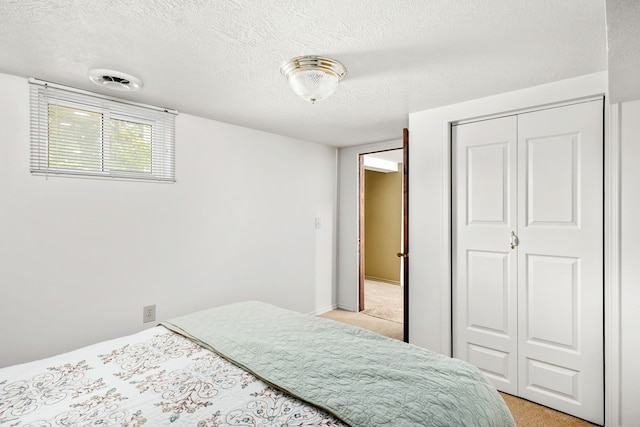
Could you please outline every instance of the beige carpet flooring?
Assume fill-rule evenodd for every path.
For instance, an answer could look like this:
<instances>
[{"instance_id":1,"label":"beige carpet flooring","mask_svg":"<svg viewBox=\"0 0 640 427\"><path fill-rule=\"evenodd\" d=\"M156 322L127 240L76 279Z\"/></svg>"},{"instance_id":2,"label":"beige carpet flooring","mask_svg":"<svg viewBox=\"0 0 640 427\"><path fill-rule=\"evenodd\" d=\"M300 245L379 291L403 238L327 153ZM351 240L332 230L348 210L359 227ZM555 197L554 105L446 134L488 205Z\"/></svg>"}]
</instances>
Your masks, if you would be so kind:
<instances>
[{"instance_id":1,"label":"beige carpet flooring","mask_svg":"<svg viewBox=\"0 0 640 427\"><path fill-rule=\"evenodd\" d=\"M504 393L500 393L510 410L518 427L593 427L593 424L557 411L551 409ZM349 324L376 332L383 335L400 340L403 340L403 324L371 316L365 314L337 309L320 315L322 317Z\"/></svg>"},{"instance_id":2,"label":"beige carpet flooring","mask_svg":"<svg viewBox=\"0 0 640 427\"><path fill-rule=\"evenodd\" d=\"M365 309L361 312L367 315L392 321L398 323L403 323L403 288L398 285L366 279L365 282Z\"/></svg>"},{"instance_id":3,"label":"beige carpet flooring","mask_svg":"<svg viewBox=\"0 0 640 427\"><path fill-rule=\"evenodd\" d=\"M320 317L328 318L330 319L373 331L379 334L387 336L394 339L403 340L403 324L371 316L365 314L338 309L320 315Z\"/></svg>"},{"instance_id":4,"label":"beige carpet flooring","mask_svg":"<svg viewBox=\"0 0 640 427\"><path fill-rule=\"evenodd\" d=\"M534 403L520 398L503 393L500 393L510 410L518 427L592 427L595 425L588 422Z\"/></svg>"}]
</instances>

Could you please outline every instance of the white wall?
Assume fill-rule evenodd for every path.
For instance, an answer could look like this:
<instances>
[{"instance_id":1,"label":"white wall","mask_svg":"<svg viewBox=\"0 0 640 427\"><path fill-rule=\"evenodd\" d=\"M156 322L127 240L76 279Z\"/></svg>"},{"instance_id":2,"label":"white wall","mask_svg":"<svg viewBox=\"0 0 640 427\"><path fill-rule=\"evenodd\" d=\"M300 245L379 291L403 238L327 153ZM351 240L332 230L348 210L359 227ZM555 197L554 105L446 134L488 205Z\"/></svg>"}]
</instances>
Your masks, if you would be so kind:
<instances>
[{"instance_id":1,"label":"white wall","mask_svg":"<svg viewBox=\"0 0 640 427\"><path fill-rule=\"evenodd\" d=\"M620 393L620 426L637 426L640 419L640 407L637 402L640 391L640 365L638 361L640 350L640 221L640 100L620 104L620 141L621 145L620 204L620 282Z\"/></svg>"},{"instance_id":2,"label":"white wall","mask_svg":"<svg viewBox=\"0 0 640 427\"><path fill-rule=\"evenodd\" d=\"M0 309L0 366L36 359L115 336L131 333L156 323L142 324L142 306L156 303L158 321L203 308L253 298L303 312L319 312L335 306L336 149L182 114L176 118L176 184L165 184L32 176L29 172L29 127L28 80L0 74ZM321 220L321 229L315 229L315 217Z\"/></svg>"},{"instance_id":3,"label":"white wall","mask_svg":"<svg viewBox=\"0 0 640 427\"><path fill-rule=\"evenodd\" d=\"M402 148L402 140L391 141L344 148L339 149L338 164L339 199L338 230L338 277L337 290L339 307L351 311L358 311L358 279L359 257L358 235L359 207L359 154Z\"/></svg>"}]
</instances>

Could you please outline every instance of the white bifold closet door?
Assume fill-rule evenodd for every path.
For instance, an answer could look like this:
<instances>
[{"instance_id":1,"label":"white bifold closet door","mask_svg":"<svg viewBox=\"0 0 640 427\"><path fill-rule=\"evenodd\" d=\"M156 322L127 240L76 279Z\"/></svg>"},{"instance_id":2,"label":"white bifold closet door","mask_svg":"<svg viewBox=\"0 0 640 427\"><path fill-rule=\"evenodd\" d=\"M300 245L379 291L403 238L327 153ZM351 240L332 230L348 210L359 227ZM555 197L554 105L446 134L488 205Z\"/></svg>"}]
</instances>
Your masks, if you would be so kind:
<instances>
[{"instance_id":1,"label":"white bifold closet door","mask_svg":"<svg viewBox=\"0 0 640 427\"><path fill-rule=\"evenodd\" d=\"M454 356L478 366L498 389L599 424L604 421L603 289L603 102L598 100L454 126L452 134L453 189L453 330Z\"/></svg>"}]
</instances>

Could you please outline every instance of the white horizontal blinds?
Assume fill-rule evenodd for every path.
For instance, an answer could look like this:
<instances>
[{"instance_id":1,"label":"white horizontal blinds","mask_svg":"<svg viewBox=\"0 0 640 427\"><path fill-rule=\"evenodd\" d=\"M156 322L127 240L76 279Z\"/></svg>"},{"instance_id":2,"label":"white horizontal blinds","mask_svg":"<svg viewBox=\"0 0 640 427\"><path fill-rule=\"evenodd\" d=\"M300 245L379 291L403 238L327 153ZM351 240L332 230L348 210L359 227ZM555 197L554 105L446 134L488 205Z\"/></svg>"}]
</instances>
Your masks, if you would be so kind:
<instances>
[{"instance_id":1,"label":"white horizontal blinds","mask_svg":"<svg viewBox=\"0 0 640 427\"><path fill-rule=\"evenodd\" d=\"M175 181L174 164L174 112L149 107L32 80L31 85L31 173L90 176L167 181Z\"/></svg>"}]
</instances>

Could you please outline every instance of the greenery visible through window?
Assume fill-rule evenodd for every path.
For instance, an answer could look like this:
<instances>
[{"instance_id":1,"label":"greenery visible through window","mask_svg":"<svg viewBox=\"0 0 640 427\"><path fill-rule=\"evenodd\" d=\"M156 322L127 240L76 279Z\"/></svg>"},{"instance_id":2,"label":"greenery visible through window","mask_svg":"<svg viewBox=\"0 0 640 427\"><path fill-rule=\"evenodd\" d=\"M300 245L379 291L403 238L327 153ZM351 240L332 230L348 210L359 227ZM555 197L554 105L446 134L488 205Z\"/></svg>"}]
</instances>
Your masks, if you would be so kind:
<instances>
[{"instance_id":1,"label":"greenery visible through window","mask_svg":"<svg viewBox=\"0 0 640 427\"><path fill-rule=\"evenodd\" d=\"M102 114L55 105L48 105L49 117L49 127L48 164L50 168L63 169L94 170L102 170Z\"/></svg>"},{"instance_id":2,"label":"greenery visible through window","mask_svg":"<svg viewBox=\"0 0 640 427\"><path fill-rule=\"evenodd\" d=\"M112 170L142 173L151 173L152 167L151 157L152 129L150 125L123 120L113 119L109 121L109 132L103 132L103 114L51 104L48 108L49 112L49 139L48 162L50 168L63 169L75 169L87 171L104 171L109 165ZM105 146L109 146L108 155L108 162L102 155L106 153Z\"/></svg>"},{"instance_id":3,"label":"greenery visible through window","mask_svg":"<svg viewBox=\"0 0 640 427\"><path fill-rule=\"evenodd\" d=\"M174 182L174 112L162 110L83 92L32 81L31 112L31 173L54 174L77 176L92 176L169 181Z\"/></svg>"},{"instance_id":4,"label":"greenery visible through window","mask_svg":"<svg viewBox=\"0 0 640 427\"><path fill-rule=\"evenodd\" d=\"M144 173L151 173L152 162L151 151L152 134L150 125L121 120L112 119L110 123L110 163L112 169L117 170Z\"/></svg>"}]
</instances>

